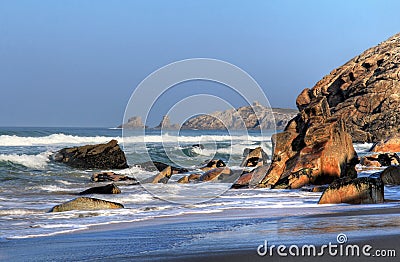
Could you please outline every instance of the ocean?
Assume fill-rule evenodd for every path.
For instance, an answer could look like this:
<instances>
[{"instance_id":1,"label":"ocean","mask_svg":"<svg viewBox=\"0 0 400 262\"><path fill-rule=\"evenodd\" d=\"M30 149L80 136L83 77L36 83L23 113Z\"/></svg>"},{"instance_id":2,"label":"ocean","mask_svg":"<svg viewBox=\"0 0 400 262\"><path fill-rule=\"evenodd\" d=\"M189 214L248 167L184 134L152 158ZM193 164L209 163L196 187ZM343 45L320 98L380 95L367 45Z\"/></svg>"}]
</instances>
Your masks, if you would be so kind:
<instances>
[{"instance_id":1,"label":"ocean","mask_svg":"<svg viewBox=\"0 0 400 262\"><path fill-rule=\"evenodd\" d=\"M342 217L320 221L317 216L341 212L380 209L400 206L397 202L374 205L316 205L321 193L302 190L236 189L229 189L231 184L221 183L179 184L175 182L183 175L173 175L168 184L149 184L144 187L123 182L117 183L123 193L115 195L91 195L89 196L124 204L124 209L92 211L72 211L56 213L47 213L53 206L75 198L77 193L94 186L103 185L108 183L95 183L90 180L92 173L102 171L112 171L141 178L155 175L155 172L148 172L134 165L152 159L157 161L177 164L194 169L209 158L218 158L223 160L234 169L240 165L244 148L260 146L270 155L272 146L270 140L272 131L264 134L255 131L249 133L235 132L189 130L160 132L156 130L149 131L144 135L137 131L125 131L123 137L121 129L92 128L7 128L1 127L0 134L0 241L61 235L68 233L84 232L90 228L98 228L127 223L147 225L137 230L143 230L153 223L161 224L172 219L177 222L196 220L203 221L191 229L192 235L184 238L178 234L165 236L177 250L184 250L188 243L201 249L206 246L214 247L230 245L233 249L242 243L253 246L266 237L282 241L293 240L294 236L299 240L329 237L341 230L358 235L372 235L378 232L399 233L399 216L384 216L388 224L378 226L383 217L369 216L369 219L353 217L343 224ZM104 143L117 138L125 151L130 168L123 170L85 170L72 168L50 160L53 153L62 148L90 144ZM384 198L400 200L400 186L386 186ZM371 144L356 144L355 148L359 155L365 154ZM138 252L149 252L155 248L150 244L136 246ZM311 224L306 225L299 217L312 215ZM202 144L204 148L188 154L194 144ZM152 226L149 234L157 235ZM369 172L359 174L365 177Z\"/></svg>"}]
</instances>

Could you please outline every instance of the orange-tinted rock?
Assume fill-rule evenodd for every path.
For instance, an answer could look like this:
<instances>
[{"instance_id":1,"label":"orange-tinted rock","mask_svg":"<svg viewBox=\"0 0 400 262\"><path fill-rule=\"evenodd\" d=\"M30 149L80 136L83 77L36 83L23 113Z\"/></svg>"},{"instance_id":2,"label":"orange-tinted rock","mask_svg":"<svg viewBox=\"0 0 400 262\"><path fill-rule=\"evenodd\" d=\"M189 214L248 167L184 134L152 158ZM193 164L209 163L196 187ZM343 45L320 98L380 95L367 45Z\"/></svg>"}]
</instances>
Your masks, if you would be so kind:
<instances>
[{"instance_id":1,"label":"orange-tinted rock","mask_svg":"<svg viewBox=\"0 0 400 262\"><path fill-rule=\"evenodd\" d=\"M180 178L177 182L178 183L184 184L189 183L189 179L188 176L184 176Z\"/></svg>"},{"instance_id":2,"label":"orange-tinted rock","mask_svg":"<svg viewBox=\"0 0 400 262\"><path fill-rule=\"evenodd\" d=\"M400 157L395 153L383 153L381 154L376 154L365 156L360 158L360 163L362 166L371 167L378 167L395 165L399 165L400 163Z\"/></svg>"},{"instance_id":3,"label":"orange-tinted rock","mask_svg":"<svg viewBox=\"0 0 400 262\"><path fill-rule=\"evenodd\" d=\"M339 179L335 181L325 190L320 199L318 203L321 204L337 204L341 203L358 204L369 204L384 203L384 186L382 180L365 177L353 179L347 178Z\"/></svg>"},{"instance_id":4,"label":"orange-tinted rock","mask_svg":"<svg viewBox=\"0 0 400 262\"><path fill-rule=\"evenodd\" d=\"M201 175L202 174L191 174L188 176L188 180L191 181L195 181L200 179Z\"/></svg>"},{"instance_id":5,"label":"orange-tinted rock","mask_svg":"<svg viewBox=\"0 0 400 262\"><path fill-rule=\"evenodd\" d=\"M373 147L369 150L372 152L391 152L393 153L400 152L400 138L399 136L395 136L390 138L379 142L373 145Z\"/></svg>"},{"instance_id":6,"label":"orange-tinted rock","mask_svg":"<svg viewBox=\"0 0 400 262\"><path fill-rule=\"evenodd\" d=\"M199 181L205 182L210 181L214 181L218 180L221 175L227 175L231 174L231 170L229 168L225 167L220 167L222 168L215 168L208 171L202 175L199 179Z\"/></svg>"},{"instance_id":7,"label":"orange-tinted rock","mask_svg":"<svg viewBox=\"0 0 400 262\"><path fill-rule=\"evenodd\" d=\"M167 167L157 175L153 178L151 183L155 184L156 183L162 183L166 184L172 175L172 170L171 166L169 166Z\"/></svg>"},{"instance_id":8,"label":"orange-tinted rock","mask_svg":"<svg viewBox=\"0 0 400 262\"><path fill-rule=\"evenodd\" d=\"M243 167L256 167L261 166L267 164L267 160L270 158L268 156L261 147L258 147L254 149L246 148L243 153L244 158L240 166Z\"/></svg>"},{"instance_id":9,"label":"orange-tinted rock","mask_svg":"<svg viewBox=\"0 0 400 262\"><path fill-rule=\"evenodd\" d=\"M232 188L240 188L258 185L265 175L269 167L268 165L264 166L260 166L256 168L251 172L247 173L241 175L233 185Z\"/></svg>"},{"instance_id":10,"label":"orange-tinted rock","mask_svg":"<svg viewBox=\"0 0 400 262\"><path fill-rule=\"evenodd\" d=\"M332 117L325 97L319 99L314 101L303 110L297 118L290 122L287 128L284 132L277 134L274 149L274 155L272 161L271 166L261 184L268 187L287 188L299 188L307 184L327 184L338 178L346 176L356 177L355 166L358 160L357 155L353 147L352 140L350 136L347 132L343 121Z\"/></svg>"}]
</instances>

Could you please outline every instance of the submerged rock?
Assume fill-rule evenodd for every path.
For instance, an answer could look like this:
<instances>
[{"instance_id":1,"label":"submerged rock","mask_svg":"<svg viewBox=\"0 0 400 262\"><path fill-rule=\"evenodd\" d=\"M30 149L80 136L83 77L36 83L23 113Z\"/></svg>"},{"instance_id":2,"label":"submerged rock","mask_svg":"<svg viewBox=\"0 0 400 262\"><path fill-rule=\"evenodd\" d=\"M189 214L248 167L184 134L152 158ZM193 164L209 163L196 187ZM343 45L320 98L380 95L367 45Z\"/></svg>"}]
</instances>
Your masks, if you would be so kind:
<instances>
[{"instance_id":1,"label":"submerged rock","mask_svg":"<svg viewBox=\"0 0 400 262\"><path fill-rule=\"evenodd\" d=\"M345 178L339 179L330 184L328 188L324 191L318 203L319 204L337 204L341 203L356 204L369 204L384 203L384 187L383 183L381 179L376 179L365 177L352 179L350 178Z\"/></svg>"},{"instance_id":2,"label":"submerged rock","mask_svg":"<svg viewBox=\"0 0 400 262\"><path fill-rule=\"evenodd\" d=\"M256 167L264 165L266 165L269 158L268 156L261 147L258 147L254 149L247 148L244 150L243 155L245 157L240 165L242 167Z\"/></svg>"},{"instance_id":3,"label":"submerged rock","mask_svg":"<svg viewBox=\"0 0 400 262\"><path fill-rule=\"evenodd\" d=\"M385 185L400 185L400 166L390 166L383 171L381 172L380 177Z\"/></svg>"},{"instance_id":4,"label":"submerged rock","mask_svg":"<svg viewBox=\"0 0 400 262\"><path fill-rule=\"evenodd\" d=\"M113 183L106 185L97 187L93 187L78 193L78 195L95 194L120 194L121 192L121 190Z\"/></svg>"},{"instance_id":5,"label":"submerged rock","mask_svg":"<svg viewBox=\"0 0 400 262\"><path fill-rule=\"evenodd\" d=\"M388 152L395 153L400 152L400 135L395 135L397 136L393 136L387 139L374 144L370 150L372 152Z\"/></svg>"},{"instance_id":6,"label":"submerged rock","mask_svg":"<svg viewBox=\"0 0 400 262\"><path fill-rule=\"evenodd\" d=\"M53 159L57 162L61 162L66 164L72 167L79 168L89 169L93 168L102 169L123 169L128 168L126 158L124 153L119 146L117 140L112 140L105 144L91 145L87 145L79 147L67 148L62 149L53 155Z\"/></svg>"},{"instance_id":7,"label":"submerged rock","mask_svg":"<svg viewBox=\"0 0 400 262\"><path fill-rule=\"evenodd\" d=\"M95 210L112 209L116 209L123 208L125 207L121 204L104 200L93 198L83 197L79 197L59 205L54 206L49 212L61 212L75 210Z\"/></svg>"},{"instance_id":8,"label":"submerged rock","mask_svg":"<svg viewBox=\"0 0 400 262\"><path fill-rule=\"evenodd\" d=\"M92 175L91 180L94 182L104 182L111 181L115 182L122 181L131 181L136 182L138 181L134 178L124 175L117 174L113 172L99 172L101 173L96 173Z\"/></svg>"}]
</instances>

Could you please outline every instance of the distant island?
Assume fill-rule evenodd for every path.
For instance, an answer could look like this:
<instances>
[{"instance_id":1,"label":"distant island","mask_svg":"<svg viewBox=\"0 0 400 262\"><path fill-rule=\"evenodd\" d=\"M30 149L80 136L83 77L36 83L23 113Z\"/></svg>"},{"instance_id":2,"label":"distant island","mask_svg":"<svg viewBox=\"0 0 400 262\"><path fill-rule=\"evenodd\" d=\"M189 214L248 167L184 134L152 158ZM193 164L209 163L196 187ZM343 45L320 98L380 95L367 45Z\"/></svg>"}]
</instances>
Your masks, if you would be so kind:
<instances>
[{"instance_id":1,"label":"distant island","mask_svg":"<svg viewBox=\"0 0 400 262\"><path fill-rule=\"evenodd\" d=\"M234 109L230 109L223 111L218 111L208 114L199 115L189 119L182 124L182 129L214 130L219 130L228 129L232 130L255 129L268 129L273 128L280 129L284 129L289 121L298 114L299 111L295 109L273 108L269 108L262 105L255 101L252 106L245 106ZM129 118L127 123L120 125L119 128L139 129L140 128L150 128L144 125L141 116L134 116ZM161 128L175 130L181 127L177 124L172 124L168 116L164 116L159 125L151 129L159 129Z\"/></svg>"}]
</instances>

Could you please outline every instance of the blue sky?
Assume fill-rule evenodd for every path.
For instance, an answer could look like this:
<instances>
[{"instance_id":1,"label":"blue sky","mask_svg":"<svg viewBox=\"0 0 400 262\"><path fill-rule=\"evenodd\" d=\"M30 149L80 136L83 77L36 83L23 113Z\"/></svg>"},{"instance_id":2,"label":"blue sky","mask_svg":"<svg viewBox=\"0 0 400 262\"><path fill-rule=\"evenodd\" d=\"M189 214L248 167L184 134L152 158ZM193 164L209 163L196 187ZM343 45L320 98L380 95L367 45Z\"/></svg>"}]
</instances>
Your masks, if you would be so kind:
<instances>
[{"instance_id":1,"label":"blue sky","mask_svg":"<svg viewBox=\"0 0 400 262\"><path fill-rule=\"evenodd\" d=\"M263 88L272 106L295 108L295 99L302 89L313 86L319 79L364 50L375 45L400 31L400 1L222 1L215 0L207 1L144 1L9 1L1 0L0 5L0 126L117 126L122 120L126 105L133 90L144 78L155 70L174 61L196 57L216 58L235 64L249 73ZM213 88L212 83L195 85L205 92ZM163 102L157 112L161 115L171 106ZM165 101L170 101L178 95L171 93L165 95ZM232 96L232 104L239 105L242 101ZM208 110L220 109L219 105L207 105Z\"/></svg>"}]
</instances>

